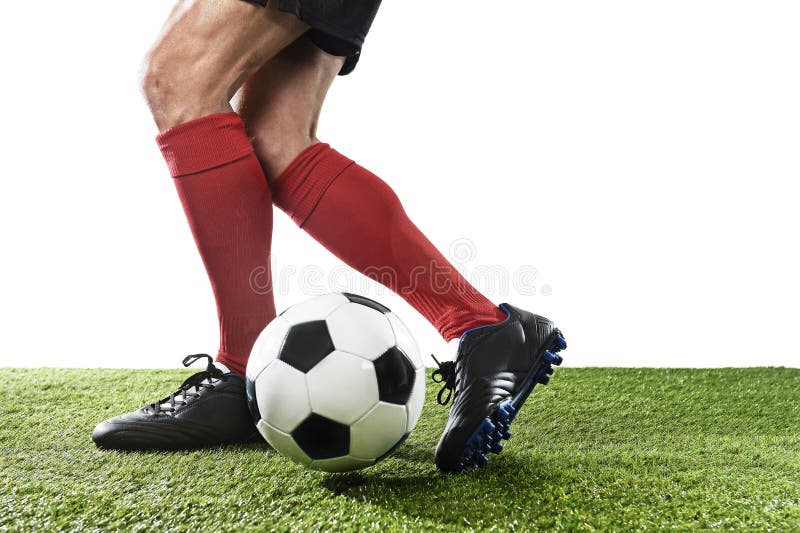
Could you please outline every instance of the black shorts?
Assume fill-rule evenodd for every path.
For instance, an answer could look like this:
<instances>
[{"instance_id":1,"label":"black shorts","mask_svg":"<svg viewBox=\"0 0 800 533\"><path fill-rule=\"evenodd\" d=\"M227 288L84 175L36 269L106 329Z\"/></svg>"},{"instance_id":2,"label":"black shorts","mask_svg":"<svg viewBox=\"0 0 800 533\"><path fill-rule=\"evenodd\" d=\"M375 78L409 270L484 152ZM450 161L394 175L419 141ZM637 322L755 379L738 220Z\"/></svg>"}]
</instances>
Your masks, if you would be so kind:
<instances>
[{"instance_id":1,"label":"black shorts","mask_svg":"<svg viewBox=\"0 0 800 533\"><path fill-rule=\"evenodd\" d=\"M278 0L278 10L294 14L312 27L307 34L318 47L329 54L347 57L339 75L346 75L353 71L358 61L364 41L380 5L382 0ZM263 6L267 5L267 0L247 0Z\"/></svg>"}]
</instances>

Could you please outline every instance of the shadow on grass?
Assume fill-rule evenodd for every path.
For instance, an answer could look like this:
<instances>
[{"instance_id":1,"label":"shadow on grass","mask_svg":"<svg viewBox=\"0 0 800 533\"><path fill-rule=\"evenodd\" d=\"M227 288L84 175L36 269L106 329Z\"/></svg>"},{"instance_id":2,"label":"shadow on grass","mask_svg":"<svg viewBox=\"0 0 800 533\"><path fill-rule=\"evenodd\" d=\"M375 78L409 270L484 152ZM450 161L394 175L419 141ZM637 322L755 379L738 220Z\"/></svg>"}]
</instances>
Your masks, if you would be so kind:
<instances>
[{"instance_id":1,"label":"shadow on grass","mask_svg":"<svg viewBox=\"0 0 800 533\"><path fill-rule=\"evenodd\" d=\"M162 456L188 456L199 453L211 453L220 452L243 453L259 451L265 452L278 453L265 441L262 442L222 444L211 446L203 446L160 450L152 449L114 449L98 447L96 449L104 453L111 454L116 453L121 455Z\"/></svg>"},{"instance_id":2,"label":"shadow on grass","mask_svg":"<svg viewBox=\"0 0 800 533\"><path fill-rule=\"evenodd\" d=\"M494 456L487 468L455 475L442 474L435 469L433 451L430 447L419 445L401 449L392 458L402 463L396 468L369 469L348 473L327 475L320 484L335 496L349 498L356 503L368 502L393 512L442 524L473 527L498 516L498 501L510 509L531 509L534 504L530 497L543 490L552 490L553 486L568 484L570 480L554 479L552 469L548 475L541 475L545 470L543 461L514 454ZM538 514L538 510L532 509L532 514Z\"/></svg>"},{"instance_id":3,"label":"shadow on grass","mask_svg":"<svg viewBox=\"0 0 800 533\"><path fill-rule=\"evenodd\" d=\"M411 443L407 442L396 451L391 457L395 459L403 461L407 463L416 463L430 465L434 463L434 453L432 448L428 446L424 446L418 443Z\"/></svg>"}]
</instances>

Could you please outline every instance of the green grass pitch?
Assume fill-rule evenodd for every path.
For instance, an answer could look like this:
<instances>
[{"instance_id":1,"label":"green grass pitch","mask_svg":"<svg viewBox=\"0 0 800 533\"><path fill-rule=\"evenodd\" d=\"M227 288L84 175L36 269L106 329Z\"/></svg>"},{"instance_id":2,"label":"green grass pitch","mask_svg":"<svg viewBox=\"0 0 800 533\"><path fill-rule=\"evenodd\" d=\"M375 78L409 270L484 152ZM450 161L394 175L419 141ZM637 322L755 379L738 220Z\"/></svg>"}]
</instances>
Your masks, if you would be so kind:
<instances>
[{"instance_id":1,"label":"green grass pitch","mask_svg":"<svg viewBox=\"0 0 800 533\"><path fill-rule=\"evenodd\" d=\"M435 388L429 387L427 404L418 428L398 453L376 466L357 473L335 475L308 471L286 460L263 444L178 453L122 453L97 451L89 438L94 424L107 417L137 407L174 388L188 371L5 369L0 404L0 530L90 530L217 531L251 529L264 531L431 530L521 531L539 529L624 531L636 529L707 529L800 530L800 370L767 368L706 370L624 369L566 369L558 369L552 384L535 390L512 429L514 434L505 451L481 471L455 476L438 475L433 464L433 453L447 413L434 402Z\"/></svg>"}]
</instances>

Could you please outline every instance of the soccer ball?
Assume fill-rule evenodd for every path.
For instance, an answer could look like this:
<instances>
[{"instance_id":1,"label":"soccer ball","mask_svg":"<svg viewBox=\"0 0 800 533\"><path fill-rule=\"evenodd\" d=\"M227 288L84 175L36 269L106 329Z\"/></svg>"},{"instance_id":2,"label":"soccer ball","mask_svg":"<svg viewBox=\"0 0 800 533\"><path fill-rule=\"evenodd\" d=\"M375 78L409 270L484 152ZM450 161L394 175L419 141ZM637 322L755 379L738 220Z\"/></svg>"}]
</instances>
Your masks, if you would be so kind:
<instances>
[{"instance_id":1,"label":"soccer ball","mask_svg":"<svg viewBox=\"0 0 800 533\"><path fill-rule=\"evenodd\" d=\"M346 293L329 293L293 306L282 313L265 328L256 341L247 366L246 379L248 403L258 430L274 449L308 468L333 472L355 470L369 466L391 454L408 436L418 421L425 399L425 370L417 345L407 327L386 307L365 297Z\"/></svg>"}]
</instances>

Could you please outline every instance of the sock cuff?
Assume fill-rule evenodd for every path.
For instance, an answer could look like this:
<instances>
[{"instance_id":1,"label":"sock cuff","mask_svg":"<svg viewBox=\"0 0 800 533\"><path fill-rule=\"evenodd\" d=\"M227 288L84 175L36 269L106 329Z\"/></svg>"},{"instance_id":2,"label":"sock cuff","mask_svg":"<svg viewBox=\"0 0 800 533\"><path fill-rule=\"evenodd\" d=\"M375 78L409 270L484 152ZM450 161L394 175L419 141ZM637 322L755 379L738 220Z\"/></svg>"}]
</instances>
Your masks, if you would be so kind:
<instances>
[{"instance_id":1,"label":"sock cuff","mask_svg":"<svg viewBox=\"0 0 800 533\"><path fill-rule=\"evenodd\" d=\"M221 113L206 116L178 125L159 134L156 140L171 174L175 178L204 171L234 161L252 153L254 150L245 130L243 122L237 113Z\"/></svg>"},{"instance_id":2,"label":"sock cuff","mask_svg":"<svg viewBox=\"0 0 800 533\"><path fill-rule=\"evenodd\" d=\"M329 187L354 161L344 156L332 148L326 143L318 143L301 152L281 174L271 186L274 204L287 213L298 226L302 227L311 215Z\"/></svg>"}]
</instances>

